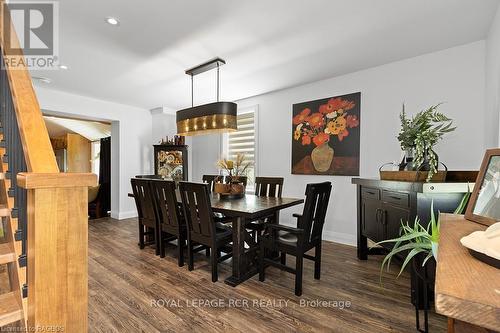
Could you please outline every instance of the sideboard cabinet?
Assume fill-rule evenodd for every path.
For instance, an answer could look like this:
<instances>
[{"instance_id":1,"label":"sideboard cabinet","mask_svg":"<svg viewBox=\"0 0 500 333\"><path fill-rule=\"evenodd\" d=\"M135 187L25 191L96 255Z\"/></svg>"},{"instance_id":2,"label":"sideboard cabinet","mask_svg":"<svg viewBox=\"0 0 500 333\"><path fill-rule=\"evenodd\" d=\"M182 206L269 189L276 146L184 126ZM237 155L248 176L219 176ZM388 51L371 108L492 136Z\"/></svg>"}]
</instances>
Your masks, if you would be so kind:
<instances>
[{"instance_id":1,"label":"sideboard cabinet","mask_svg":"<svg viewBox=\"0 0 500 333\"><path fill-rule=\"evenodd\" d=\"M399 237L401 224L409 222L412 227L417 215L422 225L427 227L431 214L431 205L433 201L435 214L454 212L460 203L469 185L472 190L473 185L466 182L429 183L405 182L355 178L351 182L357 186L357 257L361 260L366 260L368 255L385 254L394 247L394 243L383 244L383 247L368 247L368 239L374 242L378 242ZM412 275L411 284L411 293L412 303L420 308L423 303L423 298L421 282ZM474 181L476 172L468 179Z\"/></svg>"}]
</instances>

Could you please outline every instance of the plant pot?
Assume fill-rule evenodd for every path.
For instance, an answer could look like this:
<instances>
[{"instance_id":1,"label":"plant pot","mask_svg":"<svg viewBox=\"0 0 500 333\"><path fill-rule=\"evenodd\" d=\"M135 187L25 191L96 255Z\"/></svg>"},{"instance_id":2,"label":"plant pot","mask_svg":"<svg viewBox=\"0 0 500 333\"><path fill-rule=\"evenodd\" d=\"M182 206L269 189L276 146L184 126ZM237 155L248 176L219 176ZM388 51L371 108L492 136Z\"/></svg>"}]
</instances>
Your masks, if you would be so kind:
<instances>
[{"instance_id":1,"label":"plant pot","mask_svg":"<svg viewBox=\"0 0 500 333\"><path fill-rule=\"evenodd\" d=\"M334 150L326 143L321 144L321 145L314 148L311 154L311 159L315 170L319 172L325 172L329 170L334 156Z\"/></svg>"},{"instance_id":2,"label":"plant pot","mask_svg":"<svg viewBox=\"0 0 500 333\"><path fill-rule=\"evenodd\" d=\"M419 309L430 308L430 305L434 298L434 285L436 273L436 262L433 256L427 261L425 266L421 266L426 256L420 253L412 259L411 276L411 300L413 305ZM424 294L426 286L428 288L427 295L427 303L426 305Z\"/></svg>"},{"instance_id":3,"label":"plant pot","mask_svg":"<svg viewBox=\"0 0 500 333\"><path fill-rule=\"evenodd\" d=\"M244 194L245 192L245 185L244 187L243 183L232 183L230 186L230 190L231 194L236 195Z\"/></svg>"},{"instance_id":4,"label":"plant pot","mask_svg":"<svg viewBox=\"0 0 500 333\"><path fill-rule=\"evenodd\" d=\"M215 183L214 188L214 192L220 194L230 193L231 191L231 185L229 184L219 183Z\"/></svg>"}]
</instances>

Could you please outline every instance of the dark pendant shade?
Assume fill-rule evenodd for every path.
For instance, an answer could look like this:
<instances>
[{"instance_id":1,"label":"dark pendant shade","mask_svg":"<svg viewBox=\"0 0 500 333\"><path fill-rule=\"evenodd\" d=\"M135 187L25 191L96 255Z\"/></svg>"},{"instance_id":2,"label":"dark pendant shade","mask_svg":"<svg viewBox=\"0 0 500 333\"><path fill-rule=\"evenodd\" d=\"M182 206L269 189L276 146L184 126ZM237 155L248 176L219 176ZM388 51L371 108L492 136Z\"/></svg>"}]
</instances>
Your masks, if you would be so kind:
<instances>
[{"instance_id":1,"label":"dark pendant shade","mask_svg":"<svg viewBox=\"0 0 500 333\"><path fill-rule=\"evenodd\" d=\"M237 128L237 104L232 102L215 102L208 104L202 105L181 110L176 112L177 135L190 136L205 134L227 132L235 131Z\"/></svg>"}]
</instances>

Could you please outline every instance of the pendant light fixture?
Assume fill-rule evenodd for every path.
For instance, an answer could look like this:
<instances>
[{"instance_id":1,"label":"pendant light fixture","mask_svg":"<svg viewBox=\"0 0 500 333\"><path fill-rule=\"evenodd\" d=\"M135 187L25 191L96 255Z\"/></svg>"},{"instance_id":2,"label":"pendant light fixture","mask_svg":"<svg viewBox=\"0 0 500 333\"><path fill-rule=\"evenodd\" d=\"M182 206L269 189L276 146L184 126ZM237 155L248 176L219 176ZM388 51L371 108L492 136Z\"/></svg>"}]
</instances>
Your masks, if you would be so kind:
<instances>
[{"instance_id":1,"label":"pendant light fixture","mask_svg":"<svg viewBox=\"0 0 500 333\"><path fill-rule=\"evenodd\" d=\"M183 136L190 136L216 133L236 131L237 127L237 107L236 103L230 102L219 102L219 67L225 63L224 59L217 58L185 71L185 73L191 76L191 87L192 107L178 111L176 112L177 134ZM216 68L217 70L217 102L202 105L194 107L194 101L193 80L194 76Z\"/></svg>"}]
</instances>

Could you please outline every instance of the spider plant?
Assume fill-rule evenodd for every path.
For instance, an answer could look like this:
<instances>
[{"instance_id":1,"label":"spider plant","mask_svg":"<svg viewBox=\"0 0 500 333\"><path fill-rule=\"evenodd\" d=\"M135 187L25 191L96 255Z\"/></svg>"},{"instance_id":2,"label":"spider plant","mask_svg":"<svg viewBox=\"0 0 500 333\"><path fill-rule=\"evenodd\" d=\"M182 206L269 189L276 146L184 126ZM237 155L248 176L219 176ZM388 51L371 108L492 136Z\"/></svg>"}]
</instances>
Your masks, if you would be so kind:
<instances>
[{"instance_id":1,"label":"spider plant","mask_svg":"<svg viewBox=\"0 0 500 333\"><path fill-rule=\"evenodd\" d=\"M385 257L381 266L381 274L385 266L389 272L391 261L396 254L405 251L409 251L402 265L398 275L398 278L412 258L421 253L426 256L421 266L425 266L428 260L434 257L437 262L438 258L438 253L440 221L439 216L436 218L434 211L434 204L432 200L431 205L431 218L427 227L423 227L418 216L414 220L413 226L410 226L408 221L405 225L402 221L401 226L400 237L379 242L376 245L387 243L395 243L391 251ZM471 194L469 187L467 192L463 197L459 205L454 212L454 214L463 214L465 210Z\"/></svg>"}]
</instances>

